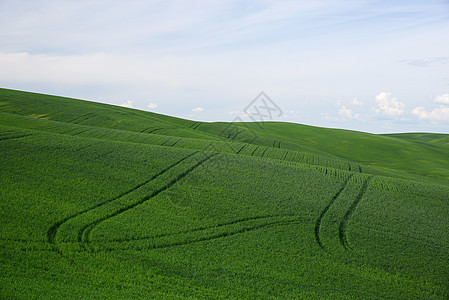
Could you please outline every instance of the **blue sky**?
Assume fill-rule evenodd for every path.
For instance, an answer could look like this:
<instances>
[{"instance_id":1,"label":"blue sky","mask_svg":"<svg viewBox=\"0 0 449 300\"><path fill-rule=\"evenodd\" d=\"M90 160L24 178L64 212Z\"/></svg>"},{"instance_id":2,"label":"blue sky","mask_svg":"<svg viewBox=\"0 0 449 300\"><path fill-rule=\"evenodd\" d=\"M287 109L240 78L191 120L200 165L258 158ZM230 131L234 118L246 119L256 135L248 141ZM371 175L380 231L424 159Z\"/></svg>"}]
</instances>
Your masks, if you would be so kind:
<instances>
[{"instance_id":1,"label":"blue sky","mask_svg":"<svg viewBox=\"0 0 449 300\"><path fill-rule=\"evenodd\" d=\"M341 128L379 133L421 131L449 133L449 1L366 1L362 0L314 1L112 1L100 0L57 1L43 0L0 0L0 86L4 87L86 99L204 121L231 121L237 117L248 121L242 110L263 90L283 111L280 120L318 126Z\"/></svg>"}]
</instances>

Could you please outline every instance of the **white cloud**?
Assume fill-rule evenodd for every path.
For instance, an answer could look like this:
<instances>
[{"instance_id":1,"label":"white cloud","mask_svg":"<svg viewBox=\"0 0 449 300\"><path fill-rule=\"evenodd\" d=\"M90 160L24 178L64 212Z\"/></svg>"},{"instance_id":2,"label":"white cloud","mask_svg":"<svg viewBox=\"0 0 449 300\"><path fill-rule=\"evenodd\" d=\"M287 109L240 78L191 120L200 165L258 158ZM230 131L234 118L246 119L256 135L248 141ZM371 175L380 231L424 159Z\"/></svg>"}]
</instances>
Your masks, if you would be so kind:
<instances>
[{"instance_id":1,"label":"white cloud","mask_svg":"<svg viewBox=\"0 0 449 300\"><path fill-rule=\"evenodd\" d=\"M439 121L449 121L449 94L445 94L441 95L437 95L434 100L436 103L443 104L438 107L432 110L433 111L428 111L423 107L417 107L411 112L415 115L420 119L423 120L428 120L432 122L432 123L436 123Z\"/></svg>"},{"instance_id":2,"label":"white cloud","mask_svg":"<svg viewBox=\"0 0 449 300\"><path fill-rule=\"evenodd\" d=\"M423 120L429 120L433 122L442 121L449 121L449 107L443 106L440 107L435 109L431 111L427 111L422 107L417 107L411 112L419 118Z\"/></svg>"},{"instance_id":3,"label":"white cloud","mask_svg":"<svg viewBox=\"0 0 449 300\"><path fill-rule=\"evenodd\" d=\"M228 114L233 115L237 114L240 115L244 115L245 113L239 110L234 110L236 111L232 110L228 112L230 113Z\"/></svg>"},{"instance_id":4,"label":"white cloud","mask_svg":"<svg viewBox=\"0 0 449 300\"><path fill-rule=\"evenodd\" d=\"M200 112L204 111L204 108L200 107L198 107L191 110L194 112Z\"/></svg>"},{"instance_id":5,"label":"white cloud","mask_svg":"<svg viewBox=\"0 0 449 300\"><path fill-rule=\"evenodd\" d=\"M295 110L289 109L291 110L287 110L283 111L283 115L279 118L282 120L292 121L296 121L298 120L300 111L296 110Z\"/></svg>"},{"instance_id":6,"label":"white cloud","mask_svg":"<svg viewBox=\"0 0 449 300\"><path fill-rule=\"evenodd\" d=\"M157 104L153 103L149 103L149 105L147 107L151 109L157 108L159 106Z\"/></svg>"},{"instance_id":7,"label":"white cloud","mask_svg":"<svg viewBox=\"0 0 449 300\"><path fill-rule=\"evenodd\" d=\"M381 92L380 94L375 97L375 99L379 109L375 108L374 111L379 112L377 113L382 112L386 115L391 117L395 117L399 116L403 114L405 110L405 105L404 103L399 101L396 97L391 97L391 93L385 92Z\"/></svg>"},{"instance_id":8,"label":"white cloud","mask_svg":"<svg viewBox=\"0 0 449 300\"><path fill-rule=\"evenodd\" d=\"M352 110L342 105L339 111L339 115L344 119L360 119L360 115L358 114L354 114Z\"/></svg>"},{"instance_id":9,"label":"white cloud","mask_svg":"<svg viewBox=\"0 0 449 300\"><path fill-rule=\"evenodd\" d=\"M347 118L351 119L352 117L352 111L344 106L342 106L339 111L339 115L345 118Z\"/></svg>"},{"instance_id":10,"label":"white cloud","mask_svg":"<svg viewBox=\"0 0 449 300\"><path fill-rule=\"evenodd\" d=\"M352 100L352 104L358 106L364 106L364 103L361 101L359 101L358 97L356 97Z\"/></svg>"},{"instance_id":11,"label":"white cloud","mask_svg":"<svg viewBox=\"0 0 449 300\"><path fill-rule=\"evenodd\" d=\"M327 121L340 121L340 119L330 116L328 113L323 113L322 115L321 113L321 118Z\"/></svg>"},{"instance_id":12,"label":"white cloud","mask_svg":"<svg viewBox=\"0 0 449 300\"><path fill-rule=\"evenodd\" d=\"M442 104L449 105L449 93L441 95L435 97L434 101L437 103Z\"/></svg>"},{"instance_id":13,"label":"white cloud","mask_svg":"<svg viewBox=\"0 0 449 300\"><path fill-rule=\"evenodd\" d=\"M120 104L120 106L125 107L132 108L133 106L133 101L129 100L127 102Z\"/></svg>"}]
</instances>

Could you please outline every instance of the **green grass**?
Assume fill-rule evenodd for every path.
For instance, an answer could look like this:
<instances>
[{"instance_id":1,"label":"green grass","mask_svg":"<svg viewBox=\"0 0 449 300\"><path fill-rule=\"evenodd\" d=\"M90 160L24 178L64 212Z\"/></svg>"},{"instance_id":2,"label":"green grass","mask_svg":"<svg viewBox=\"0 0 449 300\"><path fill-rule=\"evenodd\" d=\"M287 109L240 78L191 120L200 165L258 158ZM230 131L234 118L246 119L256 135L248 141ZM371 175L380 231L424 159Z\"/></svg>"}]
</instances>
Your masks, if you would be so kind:
<instances>
[{"instance_id":1,"label":"green grass","mask_svg":"<svg viewBox=\"0 0 449 300\"><path fill-rule=\"evenodd\" d=\"M13 299L46 298L145 299L151 298L240 299L447 299L449 295L449 136L441 134L407 134L379 135L285 123L206 123L189 121L137 110L66 98L0 89L0 298Z\"/></svg>"}]
</instances>

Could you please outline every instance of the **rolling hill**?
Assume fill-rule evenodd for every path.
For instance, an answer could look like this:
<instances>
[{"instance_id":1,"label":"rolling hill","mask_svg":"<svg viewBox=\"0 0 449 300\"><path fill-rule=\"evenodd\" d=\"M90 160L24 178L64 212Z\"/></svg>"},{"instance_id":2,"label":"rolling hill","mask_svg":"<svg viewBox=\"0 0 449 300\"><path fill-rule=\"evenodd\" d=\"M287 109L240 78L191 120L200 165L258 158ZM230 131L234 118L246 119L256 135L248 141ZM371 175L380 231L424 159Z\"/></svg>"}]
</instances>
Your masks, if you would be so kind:
<instances>
[{"instance_id":1,"label":"rolling hill","mask_svg":"<svg viewBox=\"0 0 449 300\"><path fill-rule=\"evenodd\" d=\"M449 293L449 135L422 133L380 135L278 122L251 123L197 122L121 107L80 100L4 89L0 89L0 297L18 299L40 298L95 299L127 298L264 299L274 298L297 299L448 299Z\"/></svg>"}]
</instances>

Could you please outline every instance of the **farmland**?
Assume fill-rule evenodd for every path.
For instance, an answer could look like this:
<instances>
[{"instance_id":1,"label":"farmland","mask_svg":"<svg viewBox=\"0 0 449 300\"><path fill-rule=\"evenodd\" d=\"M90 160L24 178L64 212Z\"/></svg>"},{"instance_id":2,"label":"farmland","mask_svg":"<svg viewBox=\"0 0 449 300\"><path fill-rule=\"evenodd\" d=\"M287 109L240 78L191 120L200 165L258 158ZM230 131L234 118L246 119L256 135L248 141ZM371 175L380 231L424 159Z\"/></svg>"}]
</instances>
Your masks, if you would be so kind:
<instances>
[{"instance_id":1,"label":"farmland","mask_svg":"<svg viewBox=\"0 0 449 300\"><path fill-rule=\"evenodd\" d=\"M124 298L268 299L273 298L300 299L448 299L449 293L449 136L441 134L406 134L380 135L275 122L257 123L209 123L190 121L142 111L73 99L0 89L0 298L26 299L33 298L101 299Z\"/></svg>"}]
</instances>

